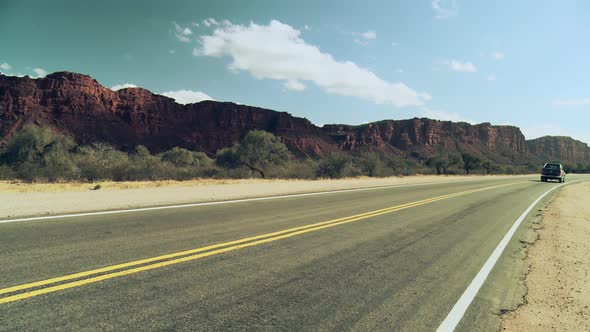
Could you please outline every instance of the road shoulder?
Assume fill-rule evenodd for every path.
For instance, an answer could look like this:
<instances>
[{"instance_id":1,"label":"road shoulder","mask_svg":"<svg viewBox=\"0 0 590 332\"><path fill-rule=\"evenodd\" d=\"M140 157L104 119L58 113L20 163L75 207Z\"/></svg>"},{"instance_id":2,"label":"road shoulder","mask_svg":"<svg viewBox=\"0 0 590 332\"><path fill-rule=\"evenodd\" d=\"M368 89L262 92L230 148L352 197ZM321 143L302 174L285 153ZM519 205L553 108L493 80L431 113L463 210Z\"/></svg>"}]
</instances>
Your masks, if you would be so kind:
<instances>
[{"instance_id":1,"label":"road shoulder","mask_svg":"<svg viewBox=\"0 0 590 332\"><path fill-rule=\"evenodd\" d=\"M422 176L379 178L358 178L331 180L223 180L215 181L211 180L164 183L159 187L133 187L127 188L110 184L99 190L91 190L95 184L63 185L13 184L5 183L0 186L0 219L57 214L125 209L204 202L284 195L388 186L409 185L419 185L431 183L445 183L489 180L530 178L530 176ZM53 188L57 191L46 191Z\"/></svg>"},{"instance_id":2,"label":"road shoulder","mask_svg":"<svg viewBox=\"0 0 590 332\"><path fill-rule=\"evenodd\" d=\"M527 260L529 267L525 282L527 291L523 305L512 311L506 311L502 316L502 331L552 331L556 330L573 331L590 331L590 252L590 205L590 183L583 182L565 187L542 213L542 219L537 230L538 239L528 250Z\"/></svg>"}]
</instances>

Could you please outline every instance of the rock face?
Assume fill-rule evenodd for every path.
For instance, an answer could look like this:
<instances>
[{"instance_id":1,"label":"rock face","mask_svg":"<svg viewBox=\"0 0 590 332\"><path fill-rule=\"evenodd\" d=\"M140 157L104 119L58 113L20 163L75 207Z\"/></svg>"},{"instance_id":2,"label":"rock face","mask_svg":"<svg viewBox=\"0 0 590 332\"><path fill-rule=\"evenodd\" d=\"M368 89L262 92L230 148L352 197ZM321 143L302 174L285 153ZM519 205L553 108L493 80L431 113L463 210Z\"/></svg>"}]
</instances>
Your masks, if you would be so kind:
<instances>
[{"instance_id":1,"label":"rock face","mask_svg":"<svg viewBox=\"0 0 590 332\"><path fill-rule=\"evenodd\" d=\"M230 103L207 101L186 105L177 104L173 99L152 93L142 88L130 88L114 91L104 87L89 76L67 72L58 72L41 79L35 79L0 76L0 140L4 140L27 124L51 126L60 132L71 135L80 143L107 142L119 148L129 150L138 145L145 145L154 153L177 146L200 151L213 155L218 149L232 145L253 129L266 130L280 136L289 147L300 155L316 156L325 153L333 148L326 140L322 130L305 119L294 117L287 113Z\"/></svg>"},{"instance_id":2,"label":"rock face","mask_svg":"<svg viewBox=\"0 0 590 332\"><path fill-rule=\"evenodd\" d=\"M585 143L573 139L569 137L557 136L544 136L527 142L531 152L540 157L547 162L554 161L559 161L566 164L576 164L580 163L585 164L590 164L590 147Z\"/></svg>"},{"instance_id":3,"label":"rock face","mask_svg":"<svg viewBox=\"0 0 590 332\"><path fill-rule=\"evenodd\" d=\"M436 153L466 151L497 162L518 164L532 161L537 162L547 154L572 162L588 159L588 151L578 144L562 144L552 145L543 141L527 143L519 129L511 126L494 126L488 123L474 125L418 118L406 120L389 120L356 126L342 125L326 125L319 128L306 119L295 117L287 113L226 102L207 101L186 105L177 104L173 99L152 93L142 88L130 88L114 91L104 87L89 76L70 72L58 72L39 79L11 77L0 75L0 145L27 124L49 126L60 132L73 136L81 144L107 142L121 149L129 150L138 145L145 145L154 153L178 146L214 155L218 149L232 145L254 128L275 133L298 157L320 157L334 151L378 151L419 158L425 158Z\"/></svg>"},{"instance_id":4,"label":"rock face","mask_svg":"<svg viewBox=\"0 0 590 332\"><path fill-rule=\"evenodd\" d=\"M358 126L336 125L327 125L323 128L333 140L337 142L340 150L354 150L375 147L384 150L390 149L398 153L406 154L410 152L426 157L437 153L467 151L486 158L500 162L507 162L520 163L535 157L529 154L527 145L524 136L517 127L507 126L493 126L488 123L473 125L466 123L457 123L420 118L405 120L387 120Z\"/></svg>"}]
</instances>

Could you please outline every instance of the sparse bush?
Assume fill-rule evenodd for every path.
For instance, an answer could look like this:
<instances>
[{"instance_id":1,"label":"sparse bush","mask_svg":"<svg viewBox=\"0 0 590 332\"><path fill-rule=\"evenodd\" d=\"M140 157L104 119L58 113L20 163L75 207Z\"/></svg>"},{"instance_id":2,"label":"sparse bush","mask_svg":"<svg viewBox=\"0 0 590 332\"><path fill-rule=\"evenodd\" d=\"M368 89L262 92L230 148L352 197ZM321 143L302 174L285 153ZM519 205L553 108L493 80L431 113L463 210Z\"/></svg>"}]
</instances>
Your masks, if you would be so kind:
<instances>
[{"instance_id":1,"label":"sparse bush","mask_svg":"<svg viewBox=\"0 0 590 332\"><path fill-rule=\"evenodd\" d=\"M11 180L17 178L16 172L9 166L7 165L0 165L0 180Z\"/></svg>"},{"instance_id":2,"label":"sparse bush","mask_svg":"<svg viewBox=\"0 0 590 332\"><path fill-rule=\"evenodd\" d=\"M268 172L275 168L279 168L287 164L293 158L285 145L275 136L271 133L259 130L253 130L248 133L240 143L228 148L221 149L217 152L216 159L217 165L224 167L229 170L245 167L251 171L258 174L264 179Z\"/></svg>"},{"instance_id":3,"label":"sparse bush","mask_svg":"<svg viewBox=\"0 0 590 332\"><path fill-rule=\"evenodd\" d=\"M362 173L368 176L373 177L381 176L382 174L383 163L379 155L375 153L369 153L360 156L362 157L357 158L355 164L359 165L359 167Z\"/></svg>"},{"instance_id":4,"label":"sparse bush","mask_svg":"<svg viewBox=\"0 0 590 332\"><path fill-rule=\"evenodd\" d=\"M439 175L443 174L447 174L449 168L456 165L461 166L463 165L463 161L460 155L439 154L431 157L426 160L426 165L432 168L436 169L437 174Z\"/></svg>"},{"instance_id":5,"label":"sparse bush","mask_svg":"<svg viewBox=\"0 0 590 332\"><path fill-rule=\"evenodd\" d=\"M317 169L318 165L317 161L310 159L306 159L304 160L292 160L283 166L278 168L273 169L269 174L269 177L277 178L308 179L313 179L317 177Z\"/></svg>"},{"instance_id":6,"label":"sparse bush","mask_svg":"<svg viewBox=\"0 0 590 332\"><path fill-rule=\"evenodd\" d=\"M163 152L160 156L160 160L169 162L178 167L184 167L191 166L198 162L198 159L194 157L193 152L186 149L178 147L174 147L173 149Z\"/></svg>"},{"instance_id":7,"label":"sparse bush","mask_svg":"<svg viewBox=\"0 0 590 332\"><path fill-rule=\"evenodd\" d=\"M217 151L215 160L216 164L222 167L229 168L229 169L236 168L242 166L239 159L239 156L236 151L237 149L237 145L232 146L234 147L223 148Z\"/></svg>"},{"instance_id":8,"label":"sparse bush","mask_svg":"<svg viewBox=\"0 0 590 332\"><path fill-rule=\"evenodd\" d=\"M256 176L275 178L297 178L301 179L350 177L362 175L379 176L426 174L458 174L463 171L469 173L479 170L488 174L493 173L522 174L538 172L539 164L498 165L491 161L482 161L479 157L466 153L459 155L450 155L443 152L426 159L423 151L410 151L409 158L378 152L333 153L318 160L295 160L280 139L265 131L250 131L242 141L231 147L218 150L214 160L202 152L197 152L177 147L153 156L145 146L138 146L130 153L119 151L109 144L99 143L78 147L72 138L52 131L46 128L28 127L15 134L0 153L0 180L20 179L26 181L51 181L74 180L92 181L112 180L116 181L131 180L162 180L169 179L182 180L200 177L233 178L242 178ZM569 172L590 172L590 164L567 164L565 170ZM90 189L100 190L99 185Z\"/></svg>"},{"instance_id":9,"label":"sparse bush","mask_svg":"<svg viewBox=\"0 0 590 332\"><path fill-rule=\"evenodd\" d=\"M347 155L339 153L332 153L325 158L321 159L318 165L317 172L317 176L321 178L327 177L330 178L340 178L345 176L354 168L351 157Z\"/></svg>"},{"instance_id":10,"label":"sparse bush","mask_svg":"<svg viewBox=\"0 0 590 332\"><path fill-rule=\"evenodd\" d=\"M11 167L17 177L26 181L45 180L53 182L53 181L74 179L79 176L79 170L73 160L72 155L73 151L77 146L73 139L67 136L52 132L50 129L30 126L17 133L8 143L6 148L0 156L0 162Z\"/></svg>"},{"instance_id":11,"label":"sparse bush","mask_svg":"<svg viewBox=\"0 0 590 332\"><path fill-rule=\"evenodd\" d=\"M500 166L490 161L486 161L482 163L482 168L486 170L486 174L490 174L498 172L500 170Z\"/></svg>"},{"instance_id":12,"label":"sparse bush","mask_svg":"<svg viewBox=\"0 0 590 332\"><path fill-rule=\"evenodd\" d=\"M292 157L286 146L275 136L271 133L259 130L253 130L248 133L237 147L236 152L240 162L253 171L259 173L262 178L265 178L265 173L269 168L283 165L291 159Z\"/></svg>"},{"instance_id":13,"label":"sparse bush","mask_svg":"<svg viewBox=\"0 0 590 332\"><path fill-rule=\"evenodd\" d=\"M470 172L481 167L482 162L480 158L471 154L467 153L462 153L461 155L463 162L463 167L466 172L466 174L470 174Z\"/></svg>"},{"instance_id":14,"label":"sparse bush","mask_svg":"<svg viewBox=\"0 0 590 332\"><path fill-rule=\"evenodd\" d=\"M74 158L80 170L80 175L81 179L89 181L104 180L122 180L126 178L126 173L130 167L128 154L117 150L109 144L100 143L96 143L89 146L82 146Z\"/></svg>"}]
</instances>

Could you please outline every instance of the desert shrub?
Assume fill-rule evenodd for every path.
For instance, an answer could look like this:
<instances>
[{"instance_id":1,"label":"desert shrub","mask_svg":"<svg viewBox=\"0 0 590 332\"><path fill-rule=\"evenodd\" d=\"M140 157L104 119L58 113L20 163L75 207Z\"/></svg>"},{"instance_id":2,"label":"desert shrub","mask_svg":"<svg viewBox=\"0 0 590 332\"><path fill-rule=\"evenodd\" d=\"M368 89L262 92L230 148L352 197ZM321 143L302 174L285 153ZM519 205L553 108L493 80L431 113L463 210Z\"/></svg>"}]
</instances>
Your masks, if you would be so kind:
<instances>
[{"instance_id":1,"label":"desert shrub","mask_svg":"<svg viewBox=\"0 0 590 332\"><path fill-rule=\"evenodd\" d=\"M463 167L466 172L466 174L470 174L472 171L481 167L482 160L478 157L469 153L462 153L461 155L463 162Z\"/></svg>"},{"instance_id":2,"label":"desert shrub","mask_svg":"<svg viewBox=\"0 0 590 332\"><path fill-rule=\"evenodd\" d=\"M240 163L244 165L253 171L259 173L262 178L265 178L265 172L272 167L278 167L288 162L292 157L286 146L275 136L271 133L259 130L253 130L248 133L237 147L236 152Z\"/></svg>"},{"instance_id":3,"label":"desert shrub","mask_svg":"<svg viewBox=\"0 0 590 332\"><path fill-rule=\"evenodd\" d=\"M451 155L447 154L439 154L428 158L425 162L426 165L436 170L437 175L447 174L450 167L457 166L462 167L464 163L462 158L460 155L452 154Z\"/></svg>"},{"instance_id":4,"label":"desert shrub","mask_svg":"<svg viewBox=\"0 0 590 332\"><path fill-rule=\"evenodd\" d=\"M109 144L101 143L96 143L91 145L80 147L74 158L80 170L80 175L81 179L89 181L104 180L121 180L125 179L130 168L128 154L118 150Z\"/></svg>"},{"instance_id":5,"label":"desert shrub","mask_svg":"<svg viewBox=\"0 0 590 332\"><path fill-rule=\"evenodd\" d=\"M47 128L42 128L34 126L30 126L25 128L12 137L8 142L6 147L0 156L0 163L7 165L12 168L16 177L26 181L44 180L51 181L74 179L79 176L79 170L72 157L74 149L78 147L71 137L53 132Z\"/></svg>"},{"instance_id":6,"label":"desert shrub","mask_svg":"<svg viewBox=\"0 0 590 332\"><path fill-rule=\"evenodd\" d=\"M362 155L359 157L354 159L354 165L356 165L362 174L366 175L371 177L382 176L383 172L382 170L383 166L383 163L379 155L375 153L367 153Z\"/></svg>"},{"instance_id":7,"label":"desert shrub","mask_svg":"<svg viewBox=\"0 0 590 332\"><path fill-rule=\"evenodd\" d=\"M16 172L9 166L7 165L0 165L0 180L12 180L17 178Z\"/></svg>"},{"instance_id":8,"label":"desert shrub","mask_svg":"<svg viewBox=\"0 0 590 332\"><path fill-rule=\"evenodd\" d=\"M171 178L170 173L174 165L168 162L164 162L157 156L152 155L146 147L142 145L138 145L135 150L129 157L129 164L128 169L124 172L126 176L126 180L162 180Z\"/></svg>"},{"instance_id":9,"label":"desert shrub","mask_svg":"<svg viewBox=\"0 0 590 332\"><path fill-rule=\"evenodd\" d=\"M486 174L490 174L497 173L501 170L501 166L493 162L489 161L486 161L482 163L482 168L485 169L486 173Z\"/></svg>"},{"instance_id":10,"label":"desert shrub","mask_svg":"<svg viewBox=\"0 0 590 332\"><path fill-rule=\"evenodd\" d=\"M321 178L339 178L347 176L352 173L355 173L355 168L352 162L352 158L348 155L340 153L331 153L326 157L320 160L317 167L317 176Z\"/></svg>"},{"instance_id":11,"label":"desert shrub","mask_svg":"<svg viewBox=\"0 0 590 332\"><path fill-rule=\"evenodd\" d=\"M217 152L216 159L216 164L231 170L246 167L254 174L258 174L264 179L268 172L275 168L279 168L287 164L293 158L285 145L275 136L271 133L259 130L254 130L249 132L240 143L228 148L221 149Z\"/></svg>"},{"instance_id":12,"label":"desert shrub","mask_svg":"<svg viewBox=\"0 0 590 332\"><path fill-rule=\"evenodd\" d=\"M387 170L387 175L392 175L396 176L400 175L402 171L405 167L405 161L400 157L392 155L390 155L385 157L384 163Z\"/></svg>"},{"instance_id":13,"label":"desert shrub","mask_svg":"<svg viewBox=\"0 0 590 332\"><path fill-rule=\"evenodd\" d=\"M216 156L215 163L220 166L231 169L232 168L237 168L242 166L239 159L239 156L236 151L237 149L237 145L232 146L234 147L223 148L217 151Z\"/></svg>"},{"instance_id":14,"label":"desert shrub","mask_svg":"<svg viewBox=\"0 0 590 332\"><path fill-rule=\"evenodd\" d=\"M175 147L170 150L164 152L160 155L160 159L163 161L169 162L178 167L185 167L194 165L196 162L198 165L198 159L194 156L193 152L183 148Z\"/></svg>"},{"instance_id":15,"label":"desert shrub","mask_svg":"<svg viewBox=\"0 0 590 332\"><path fill-rule=\"evenodd\" d=\"M317 161L310 159L299 160L293 159L281 167L277 167L273 169L269 172L268 177L274 178L297 179L313 179L317 177Z\"/></svg>"}]
</instances>

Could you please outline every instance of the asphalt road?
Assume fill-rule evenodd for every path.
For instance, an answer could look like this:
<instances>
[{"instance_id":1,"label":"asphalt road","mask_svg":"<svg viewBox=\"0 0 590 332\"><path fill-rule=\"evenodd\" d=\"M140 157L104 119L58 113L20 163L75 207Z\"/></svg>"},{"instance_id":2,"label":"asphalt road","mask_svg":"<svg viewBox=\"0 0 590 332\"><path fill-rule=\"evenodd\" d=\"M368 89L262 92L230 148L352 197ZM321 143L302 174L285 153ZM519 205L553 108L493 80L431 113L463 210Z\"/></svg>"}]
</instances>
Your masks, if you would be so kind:
<instances>
[{"instance_id":1,"label":"asphalt road","mask_svg":"<svg viewBox=\"0 0 590 332\"><path fill-rule=\"evenodd\" d=\"M557 183L542 183L532 176L528 179L488 180L380 189L177 209L0 224L0 330L103 330L375 330L432 331L437 328L516 219L538 197ZM486 308L476 299L477 313L466 315L459 328L467 330L479 326ZM59 279L54 278L91 271Z\"/></svg>"}]
</instances>

